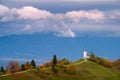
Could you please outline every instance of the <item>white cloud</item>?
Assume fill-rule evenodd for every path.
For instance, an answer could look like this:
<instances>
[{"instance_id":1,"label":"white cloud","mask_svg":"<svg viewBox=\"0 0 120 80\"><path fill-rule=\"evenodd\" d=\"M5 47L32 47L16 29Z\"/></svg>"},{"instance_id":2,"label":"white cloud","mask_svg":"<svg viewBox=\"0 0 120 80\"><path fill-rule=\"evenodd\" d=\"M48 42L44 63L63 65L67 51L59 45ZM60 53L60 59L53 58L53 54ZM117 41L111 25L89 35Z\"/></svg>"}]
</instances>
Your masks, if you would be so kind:
<instances>
[{"instance_id":1,"label":"white cloud","mask_svg":"<svg viewBox=\"0 0 120 80\"><path fill-rule=\"evenodd\" d=\"M115 19L120 18L120 10L116 10L113 12L112 13L110 16L111 19Z\"/></svg>"},{"instance_id":2,"label":"white cloud","mask_svg":"<svg viewBox=\"0 0 120 80\"><path fill-rule=\"evenodd\" d=\"M2 17L2 19L0 21L6 21L7 15L9 11L9 8L5 6L1 5L0 6L0 17Z\"/></svg>"},{"instance_id":3,"label":"white cloud","mask_svg":"<svg viewBox=\"0 0 120 80\"><path fill-rule=\"evenodd\" d=\"M46 0L19 0L21 1L17 0L18 1L14 0L11 0L12 1L20 3L21 2L115 2L119 0L56 0L58 1L54 0L50 0L52 1ZM10 0L8 0L6 0L8 1Z\"/></svg>"},{"instance_id":4,"label":"white cloud","mask_svg":"<svg viewBox=\"0 0 120 80\"><path fill-rule=\"evenodd\" d=\"M51 16L53 15L49 12L45 10L40 10L31 6L27 6L19 9L17 8L13 8L9 10L10 9L5 6L1 5L3 7L0 9L4 9L0 11L3 11L1 12L0 13L0 14L4 15L3 16L1 20L2 21L9 21L17 19L20 20L32 20L45 19L50 17Z\"/></svg>"},{"instance_id":5,"label":"white cloud","mask_svg":"<svg viewBox=\"0 0 120 80\"><path fill-rule=\"evenodd\" d=\"M51 16L52 14L49 12L45 10L38 10L38 9L31 6L26 6L28 7L19 8L21 9L16 9L16 14L17 14L19 19L30 19L34 20L39 19L45 19Z\"/></svg>"},{"instance_id":6,"label":"white cloud","mask_svg":"<svg viewBox=\"0 0 120 80\"><path fill-rule=\"evenodd\" d=\"M7 6L0 5L0 16L2 16L6 14L8 11L9 13L9 8L5 7Z\"/></svg>"},{"instance_id":7,"label":"white cloud","mask_svg":"<svg viewBox=\"0 0 120 80\"><path fill-rule=\"evenodd\" d=\"M56 35L60 37L62 36L65 37L75 37L75 33L70 29L68 25L62 22L63 23L61 23L63 27L64 25L64 29L60 29L62 30L58 29L58 32L60 33L56 34Z\"/></svg>"},{"instance_id":8,"label":"white cloud","mask_svg":"<svg viewBox=\"0 0 120 80\"><path fill-rule=\"evenodd\" d=\"M96 10L92 10L88 11L80 10L81 11L76 11L68 12L67 11L66 16L74 20L75 22L79 22L80 20L87 19L91 20L100 21L104 19L104 13L102 11Z\"/></svg>"},{"instance_id":9,"label":"white cloud","mask_svg":"<svg viewBox=\"0 0 120 80\"><path fill-rule=\"evenodd\" d=\"M114 2L119 0L64 0L67 1L76 1L87 2L85 1L90 2L94 2L101 1L99 2L103 1L106 2L107 1L112 2L110 1Z\"/></svg>"},{"instance_id":10,"label":"white cloud","mask_svg":"<svg viewBox=\"0 0 120 80\"><path fill-rule=\"evenodd\" d=\"M23 30L27 31L31 30L30 31L33 29L31 25L27 24L24 28Z\"/></svg>"},{"instance_id":11,"label":"white cloud","mask_svg":"<svg viewBox=\"0 0 120 80\"><path fill-rule=\"evenodd\" d=\"M117 24L119 25L114 25L114 21L112 21L118 19L120 19L120 13L119 15L120 10L114 11L110 11L108 15L108 12L97 10L98 9L92 10L87 10L89 11L83 10L75 11L71 11L64 13L52 13L46 10L41 10L37 8L31 6L27 6L20 8L11 8L11 9L5 6L1 5L0 6L0 22L5 24L1 25L6 27L0 27L1 29L0 35L3 36L15 34L31 34L45 32L52 32L56 35L60 37L74 37L78 35L83 35L88 34L92 35L91 33L95 34L93 33L101 34L101 31L103 35L108 35L108 33L114 35L120 36L118 33L120 32L120 27L118 22ZM9 27L8 25L6 22L9 22ZM115 18L112 20L111 19L111 18Z\"/></svg>"}]
</instances>

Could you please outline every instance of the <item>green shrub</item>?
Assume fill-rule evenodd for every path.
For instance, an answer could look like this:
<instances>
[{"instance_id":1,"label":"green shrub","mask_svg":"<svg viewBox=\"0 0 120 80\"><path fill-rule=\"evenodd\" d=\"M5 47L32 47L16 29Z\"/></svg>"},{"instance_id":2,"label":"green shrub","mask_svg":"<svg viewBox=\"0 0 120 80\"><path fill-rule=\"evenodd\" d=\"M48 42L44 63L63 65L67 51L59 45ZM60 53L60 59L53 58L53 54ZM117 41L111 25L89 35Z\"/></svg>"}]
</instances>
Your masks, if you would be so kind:
<instances>
[{"instance_id":1,"label":"green shrub","mask_svg":"<svg viewBox=\"0 0 120 80\"><path fill-rule=\"evenodd\" d=\"M67 73L71 74L75 74L76 70L76 66L73 64L71 64L67 66L66 71Z\"/></svg>"}]
</instances>

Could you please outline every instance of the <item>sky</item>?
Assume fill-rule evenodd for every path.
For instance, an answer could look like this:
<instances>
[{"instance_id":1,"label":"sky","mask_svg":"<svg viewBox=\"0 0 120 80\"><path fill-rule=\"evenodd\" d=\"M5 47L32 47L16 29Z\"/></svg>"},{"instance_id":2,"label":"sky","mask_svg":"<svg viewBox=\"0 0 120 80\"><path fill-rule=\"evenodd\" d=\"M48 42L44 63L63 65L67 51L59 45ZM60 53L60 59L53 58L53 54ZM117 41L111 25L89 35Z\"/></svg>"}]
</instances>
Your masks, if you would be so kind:
<instances>
[{"instance_id":1,"label":"sky","mask_svg":"<svg viewBox=\"0 0 120 80\"><path fill-rule=\"evenodd\" d=\"M29 61L33 59L35 60L37 64L41 64L47 61L52 61L52 57L55 53L57 55L58 59L67 58L71 61L74 61L80 58L82 58L84 49L87 49L89 55L92 50L97 56L98 56L106 58L112 61L116 60L116 59L120 58L120 9L119 0L42 0L44 1L38 0L0 0L0 65L5 65L10 61L14 60L18 61L22 63Z\"/></svg>"}]
</instances>

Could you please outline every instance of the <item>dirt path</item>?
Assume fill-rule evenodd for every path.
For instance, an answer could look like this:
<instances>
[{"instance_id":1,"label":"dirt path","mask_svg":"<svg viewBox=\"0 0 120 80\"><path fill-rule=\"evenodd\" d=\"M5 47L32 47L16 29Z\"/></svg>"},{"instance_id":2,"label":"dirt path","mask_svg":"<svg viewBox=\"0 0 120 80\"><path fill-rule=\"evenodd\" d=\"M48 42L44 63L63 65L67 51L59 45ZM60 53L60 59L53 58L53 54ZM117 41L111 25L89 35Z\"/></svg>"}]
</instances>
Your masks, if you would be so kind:
<instances>
[{"instance_id":1,"label":"dirt path","mask_svg":"<svg viewBox=\"0 0 120 80\"><path fill-rule=\"evenodd\" d=\"M32 70L26 70L25 71L21 71L13 74L19 74L24 73L30 71ZM5 75L0 75L0 77L3 77L11 75L12 74L3 74ZM35 69L31 69L33 70L37 70Z\"/></svg>"},{"instance_id":2,"label":"dirt path","mask_svg":"<svg viewBox=\"0 0 120 80\"><path fill-rule=\"evenodd\" d=\"M78 63L74 63L77 64L81 64L88 61L86 60L88 59L84 59L84 60Z\"/></svg>"}]
</instances>

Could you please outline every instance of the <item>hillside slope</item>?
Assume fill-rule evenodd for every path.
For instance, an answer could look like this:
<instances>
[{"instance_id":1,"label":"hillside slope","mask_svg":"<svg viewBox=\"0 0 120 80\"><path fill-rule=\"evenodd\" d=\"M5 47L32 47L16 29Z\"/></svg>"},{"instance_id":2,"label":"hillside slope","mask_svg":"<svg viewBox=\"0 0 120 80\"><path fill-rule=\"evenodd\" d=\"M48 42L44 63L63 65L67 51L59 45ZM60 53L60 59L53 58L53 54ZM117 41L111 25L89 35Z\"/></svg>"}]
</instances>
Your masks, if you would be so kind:
<instances>
[{"instance_id":1,"label":"hillside slope","mask_svg":"<svg viewBox=\"0 0 120 80\"><path fill-rule=\"evenodd\" d=\"M109 69L111 68L106 68L95 63L90 61L85 61L87 62L80 60L78 61L75 62L75 63L77 67L77 74L78 74L80 78L85 78L87 80L87 79L92 80L90 79L95 80L93 79L98 80L120 80L120 78L118 74L116 73L118 72L120 72L120 71L119 71L115 69L117 72L115 73L114 71L113 73L114 69L113 71L114 68Z\"/></svg>"},{"instance_id":2,"label":"hillside slope","mask_svg":"<svg viewBox=\"0 0 120 80\"><path fill-rule=\"evenodd\" d=\"M109 69L111 68L106 68L95 63L90 61L79 60L77 61L74 63L72 63L76 66L75 71L75 73L73 74L66 73L65 71L59 68L58 67L58 72L57 74L53 74L51 71L51 68L41 69L33 70L18 74L8 76L4 77L0 77L0 80L120 80L120 71L117 70L113 68Z\"/></svg>"}]
</instances>

